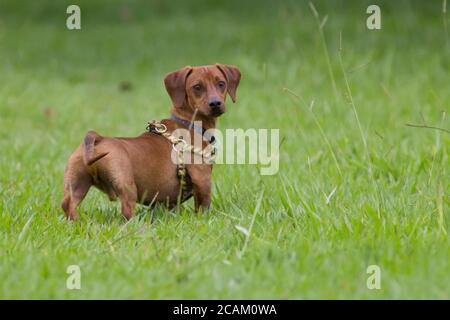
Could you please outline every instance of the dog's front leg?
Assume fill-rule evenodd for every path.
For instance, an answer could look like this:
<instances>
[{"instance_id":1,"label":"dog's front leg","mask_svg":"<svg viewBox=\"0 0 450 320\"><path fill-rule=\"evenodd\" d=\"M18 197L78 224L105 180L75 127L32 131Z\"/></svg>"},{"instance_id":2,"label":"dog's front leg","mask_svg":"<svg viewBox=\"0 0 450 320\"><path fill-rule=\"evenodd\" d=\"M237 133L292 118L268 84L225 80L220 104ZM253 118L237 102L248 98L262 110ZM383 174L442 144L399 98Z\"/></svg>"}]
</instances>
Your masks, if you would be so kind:
<instances>
[{"instance_id":1,"label":"dog's front leg","mask_svg":"<svg viewBox=\"0 0 450 320\"><path fill-rule=\"evenodd\" d=\"M197 184L193 183L194 200L195 208L196 213L200 210L205 210L209 209L211 201L211 184L210 180Z\"/></svg>"},{"instance_id":2,"label":"dog's front leg","mask_svg":"<svg viewBox=\"0 0 450 320\"><path fill-rule=\"evenodd\" d=\"M211 201L211 165L192 165L188 170L192 183L193 187L195 210L196 211L209 209Z\"/></svg>"}]
</instances>

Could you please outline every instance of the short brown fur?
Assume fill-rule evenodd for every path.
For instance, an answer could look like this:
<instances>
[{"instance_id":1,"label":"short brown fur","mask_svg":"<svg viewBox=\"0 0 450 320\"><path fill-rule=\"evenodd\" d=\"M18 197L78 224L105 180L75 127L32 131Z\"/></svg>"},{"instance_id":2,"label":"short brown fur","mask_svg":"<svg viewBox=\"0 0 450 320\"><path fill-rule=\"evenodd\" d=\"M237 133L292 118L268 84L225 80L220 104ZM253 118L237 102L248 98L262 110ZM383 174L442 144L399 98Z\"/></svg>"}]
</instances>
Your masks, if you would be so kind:
<instances>
[{"instance_id":1,"label":"short brown fur","mask_svg":"<svg viewBox=\"0 0 450 320\"><path fill-rule=\"evenodd\" d=\"M147 205L155 203L164 203L170 208L177 206L180 187L180 183L176 170L176 166L171 159L172 145L162 136L147 131L135 138L104 137L93 131L89 131L83 142L68 159L64 179L64 196L61 206L67 218L73 220L79 218L76 209L93 185L108 195L111 201L120 198L122 214L127 220L133 218L135 206L137 202ZM208 66L186 67L171 73L165 77L164 82L173 104L172 113L180 119L200 121L205 130L216 127L216 118L225 112L225 101L227 92L234 102L236 98L236 90L240 80L240 72L238 68L228 65L217 64ZM209 208L211 200L211 178L212 164L188 164L186 167L189 178L188 191L194 195L195 211ZM187 129L183 125L170 119L165 119L160 122L165 124L170 132L180 128ZM191 129L191 135L198 134Z\"/></svg>"}]
</instances>

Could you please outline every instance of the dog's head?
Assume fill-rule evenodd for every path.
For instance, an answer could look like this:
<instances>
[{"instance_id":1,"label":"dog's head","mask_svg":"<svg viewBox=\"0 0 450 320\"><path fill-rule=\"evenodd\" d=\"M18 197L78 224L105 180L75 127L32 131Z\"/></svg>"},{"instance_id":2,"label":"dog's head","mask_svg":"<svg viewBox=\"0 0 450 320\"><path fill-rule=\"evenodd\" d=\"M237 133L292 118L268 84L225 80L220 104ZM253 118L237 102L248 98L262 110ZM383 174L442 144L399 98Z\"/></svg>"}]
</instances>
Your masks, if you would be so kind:
<instances>
[{"instance_id":1,"label":"dog's head","mask_svg":"<svg viewBox=\"0 0 450 320\"><path fill-rule=\"evenodd\" d=\"M167 75L164 80L167 91L171 97L174 108L189 108L193 113L197 108L197 112L208 117L218 117L226 111L225 104L226 94L229 94L234 103L236 100L236 91L240 80L241 74L238 68L230 65L217 64L208 66L192 67L188 66L173 72Z\"/></svg>"}]
</instances>

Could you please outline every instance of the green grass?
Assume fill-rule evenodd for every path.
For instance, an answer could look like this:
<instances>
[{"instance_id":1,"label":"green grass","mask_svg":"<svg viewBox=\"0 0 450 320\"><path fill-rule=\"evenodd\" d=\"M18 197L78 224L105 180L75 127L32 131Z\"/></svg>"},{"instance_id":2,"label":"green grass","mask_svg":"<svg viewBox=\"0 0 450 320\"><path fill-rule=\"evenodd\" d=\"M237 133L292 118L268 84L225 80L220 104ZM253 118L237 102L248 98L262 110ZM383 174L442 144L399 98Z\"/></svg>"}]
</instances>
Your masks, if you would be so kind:
<instances>
[{"instance_id":1,"label":"green grass","mask_svg":"<svg viewBox=\"0 0 450 320\"><path fill-rule=\"evenodd\" d=\"M372 1L348 2L314 2L321 19L328 14L322 38L315 18L307 2L227 1L179 3L153 2L77 1L82 8L82 31L67 31L65 8L74 1L1 2L0 11L0 298L277 298L368 298L450 298L449 133L439 130L409 127L407 123L449 128L450 93L448 83L450 49L447 29L449 13L443 17L441 1L377 1L382 9L382 30L367 31L365 10ZM135 219L125 224L117 203L110 203L104 195L92 189L80 208L81 220L75 224L64 219L60 206L64 163L89 128L106 135L134 136L144 131L147 120L168 117L170 101L161 82L165 74L182 66L219 62L239 65L243 76L237 101L220 120L218 128L279 128L284 141L280 151L280 172L275 176L260 176L256 166L218 165L214 168L212 209L208 214L195 215L190 200L177 215L161 208L152 211L140 206ZM66 290L66 266L79 264L82 274L82 290ZM381 290L366 289L366 268L373 263L381 268ZM131 81L132 91L123 92L117 89L122 81ZM236 226L249 227L254 216L254 221L249 239ZM336 81L335 93L330 74Z\"/></svg>"}]
</instances>

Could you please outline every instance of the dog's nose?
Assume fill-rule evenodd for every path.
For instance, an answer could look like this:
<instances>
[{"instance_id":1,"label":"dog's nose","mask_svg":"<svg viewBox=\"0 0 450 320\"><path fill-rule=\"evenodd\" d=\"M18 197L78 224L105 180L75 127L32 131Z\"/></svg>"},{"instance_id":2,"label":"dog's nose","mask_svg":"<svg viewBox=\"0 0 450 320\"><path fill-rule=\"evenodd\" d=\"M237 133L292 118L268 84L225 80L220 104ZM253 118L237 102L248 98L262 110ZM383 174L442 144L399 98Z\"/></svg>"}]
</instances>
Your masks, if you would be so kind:
<instances>
[{"instance_id":1,"label":"dog's nose","mask_svg":"<svg viewBox=\"0 0 450 320\"><path fill-rule=\"evenodd\" d=\"M212 108L216 108L221 106L222 102L220 100L214 99L209 101L209 106Z\"/></svg>"}]
</instances>

